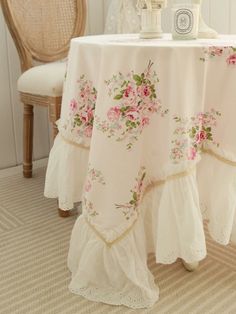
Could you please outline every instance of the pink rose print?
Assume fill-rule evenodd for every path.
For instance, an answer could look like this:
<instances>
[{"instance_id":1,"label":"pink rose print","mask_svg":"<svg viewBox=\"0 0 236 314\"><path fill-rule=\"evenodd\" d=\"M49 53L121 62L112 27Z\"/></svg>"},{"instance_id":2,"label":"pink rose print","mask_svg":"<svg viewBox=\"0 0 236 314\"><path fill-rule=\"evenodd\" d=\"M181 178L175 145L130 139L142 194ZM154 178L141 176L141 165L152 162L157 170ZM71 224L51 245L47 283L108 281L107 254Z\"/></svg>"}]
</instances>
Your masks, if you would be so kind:
<instances>
[{"instance_id":1,"label":"pink rose print","mask_svg":"<svg viewBox=\"0 0 236 314\"><path fill-rule=\"evenodd\" d=\"M72 99L70 103L70 108L72 111L73 112L77 110L78 104L76 100L74 99Z\"/></svg>"},{"instance_id":2,"label":"pink rose print","mask_svg":"<svg viewBox=\"0 0 236 314\"><path fill-rule=\"evenodd\" d=\"M228 65L236 65L236 47L229 46L227 47L214 47L214 46L212 47L204 48L203 51L205 56L200 58L200 60L204 62L210 59L212 59L216 57L224 57Z\"/></svg>"},{"instance_id":3,"label":"pink rose print","mask_svg":"<svg viewBox=\"0 0 236 314\"><path fill-rule=\"evenodd\" d=\"M90 219L99 215L99 213L95 210L92 202L90 201L89 200L89 193L92 191L94 184L104 185L106 184L103 176L101 171L91 168L90 163L89 166L86 182L84 186L84 190L83 205L83 211L87 214Z\"/></svg>"},{"instance_id":4,"label":"pink rose print","mask_svg":"<svg viewBox=\"0 0 236 314\"><path fill-rule=\"evenodd\" d=\"M205 131L201 130L201 131L197 133L196 137L196 141L198 144L207 139L207 135Z\"/></svg>"},{"instance_id":5,"label":"pink rose print","mask_svg":"<svg viewBox=\"0 0 236 314\"><path fill-rule=\"evenodd\" d=\"M91 138L92 134L93 125L94 117L94 113L97 96L97 92L91 81L86 80L83 74L78 81L79 86L78 89L79 89L77 97L72 99L70 102L70 111L69 118L64 127L65 129L69 128L72 133L75 132L77 136L84 138Z\"/></svg>"},{"instance_id":6,"label":"pink rose print","mask_svg":"<svg viewBox=\"0 0 236 314\"><path fill-rule=\"evenodd\" d=\"M195 159L197 155L197 151L196 148L190 147L188 154L188 160L194 160Z\"/></svg>"},{"instance_id":7,"label":"pink rose print","mask_svg":"<svg viewBox=\"0 0 236 314\"><path fill-rule=\"evenodd\" d=\"M135 180L135 184L133 188L131 190L131 198L127 203L123 204L117 204L115 205L117 209L122 210L122 214L123 214L126 220L128 220L132 218L133 217L138 215L138 206L140 203L144 189L144 180L146 176L146 171L145 167L141 167Z\"/></svg>"},{"instance_id":8,"label":"pink rose print","mask_svg":"<svg viewBox=\"0 0 236 314\"><path fill-rule=\"evenodd\" d=\"M209 49L209 53L213 56L220 56L222 55L224 50L222 49L224 48L218 47L210 47Z\"/></svg>"},{"instance_id":9,"label":"pink rose print","mask_svg":"<svg viewBox=\"0 0 236 314\"><path fill-rule=\"evenodd\" d=\"M90 125L88 126L84 129L84 135L87 137L91 137L92 135L92 128L94 128Z\"/></svg>"},{"instance_id":10,"label":"pink rose print","mask_svg":"<svg viewBox=\"0 0 236 314\"><path fill-rule=\"evenodd\" d=\"M157 96L156 86L159 81L156 72L152 70L153 63L149 62L148 66L142 74L137 74L132 71L125 75L119 72L117 75L113 75L112 79L105 82L108 87L108 96L113 97L113 101L117 103L109 109L107 113L107 120L102 120L98 117L96 117L95 121L97 129L107 134L108 138L115 137L117 142L125 140L127 144L126 145L127 150L130 150L139 138L145 128L151 123L151 119L154 114L158 114L163 118L168 112L168 110L163 110L161 103Z\"/></svg>"},{"instance_id":11,"label":"pink rose print","mask_svg":"<svg viewBox=\"0 0 236 314\"><path fill-rule=\"evenodd\" d=\"M177 127L174 132L174 137L172 141L172 146L171 153L170 157L174 163L178 163L185 160L195 160L201 151L202 148L205 143L211 143L218 146L220 145L214 141L213 136L213 131L217 124L217 120L222 114L214 109L211 109L211 111L203 113L203 112L198 113L196 116L186 119L179 117L174 117L175 122L177 123Z\"/></svg>"},{"instance_id":12,"label":"pink rose print","mask_svg":"<svg viewBox=\"0 0 236 314\"><path fill-rule=\"evenodd\" d=\"M139 108L137 107L129 107L129 110L128 108L125 114L126 118L131 121L137 121L135 120L139 119L139 113L140 115Z\"/></svg>"},{"instance_id":13,"label":"pink rose print","mask_svg":"<svg viewBox=\"0 0 236 314\"><path fill-rule=\"evenodd\" d=\"M92 202L90 201L84 196L83 199L83 212L86 212L88 216L90 219L95 217L99 215L99 214L95 209L94 211L94 206Z\"/></svg>"},{"instance_id":14,"label":"pink rose print","mask_svg":"<svg viewBox=\"0 0 236 314\"><path fill-rule=\"evenodd\" d=\"M197 118L199 122L203 122L204 118L204 113L201 112L197 114Z\"/></svg>"},{"instance_id":15,"label":"pink rose print","mask_svg":"<svg viewBox=\"0 0 236 314\"><path fill-rule=\"evenodd\" d=\"M146 97L150 95L150 90L148 86L145 86L143 92L144 96L146 96Z\"/></svg>"},{"instance_id":16,"label":"pink rose print","mask_svg":"<svg viewBox=\"0 0 236 314\"><path fill-rule=\"evenodd\" d=\"M88 122L92 120L93 120L94 116L94 112L93 108L92 108L88 106L87 111L87 121L85 122Z\"/></svg>"},{"instance_id":17,"label":"pink rose print","mask_svg":"<svg viewBox=\"0 0 236 314\"><path fill-rule=\"evenodd\" d=\"M92 186L90 181L88 180L86 183L84 188L86 192L89 192L90 191Z\"/></svg>"},{"instance_id":18,"label":"pink rose print","mask_svg":"<svg viewBox=\"0 0 236 314\"><path fill-rule=\"evenodd\" d=\"M119 120L121 112L120 113L120 108L116 106L111 108L110 108L107 114L109 120L113 122Z\"/></svg>"},{"instance_id":19,"label":"pink rose print","mask_svg":"<svg viewBox=\"0 0 236 314\"><path fill-rule=\"evenodd\" d=\"M151 91L150 90L148 86L142 86L144 85L140 86L137 88L137 93L138 91L139 96L143 97L147 97L149 96Z\"/></svg>"},{"instance_id":20,"label":"pink rose print","mask_svg":"<svg viewBox=\"0 0 236 314\"><path fill-rule=\"evenodd\" d=\"M144 117L143 119L142 117L142 125L144 126L149 124L150 120L148 117Z\"/></svg>"},{"instance_id":21,"label":"pink rose print","mask_svg":"<svg viewBox=\"0 0 236 314\"><path fill-rule=\"evenodd\" d=\"M228 60L226 60L228 65L236 65L236 53L231 55L226 59Z\"/></svg>"},{"instance_id":22,"label":"pink rose print","mask_svg":"<svg viewBox=\"0 0 236 314\"><path fill-rule=\"evenodd\" d=\"M129 97L130 95L134 95L134 92L131 85L128 85L125 90L124 93L124 97Z\"/></svg>"}]
</instances>

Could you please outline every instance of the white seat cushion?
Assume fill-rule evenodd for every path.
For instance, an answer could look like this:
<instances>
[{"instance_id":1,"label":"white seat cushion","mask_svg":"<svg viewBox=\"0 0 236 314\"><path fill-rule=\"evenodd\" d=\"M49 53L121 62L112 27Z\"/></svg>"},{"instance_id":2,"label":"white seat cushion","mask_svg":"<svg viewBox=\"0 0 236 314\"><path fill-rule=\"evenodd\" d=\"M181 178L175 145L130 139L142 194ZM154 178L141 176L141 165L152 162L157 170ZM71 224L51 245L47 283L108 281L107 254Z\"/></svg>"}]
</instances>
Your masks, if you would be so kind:
<instances>
[{"instance_id":1,"label":"white seat cushion","mask_svg":"<svg viewBox=\"0 0 236 314\"><path fill-rule=\"evenodd\" d=\"M55 62L33 67L22 74L18 80L18 84L17 85L18 91L42 96L51 96L55 97L58 96L62 96L63 84L65 76L66 68L66 62Z\"/></svg>"}]
</instances>

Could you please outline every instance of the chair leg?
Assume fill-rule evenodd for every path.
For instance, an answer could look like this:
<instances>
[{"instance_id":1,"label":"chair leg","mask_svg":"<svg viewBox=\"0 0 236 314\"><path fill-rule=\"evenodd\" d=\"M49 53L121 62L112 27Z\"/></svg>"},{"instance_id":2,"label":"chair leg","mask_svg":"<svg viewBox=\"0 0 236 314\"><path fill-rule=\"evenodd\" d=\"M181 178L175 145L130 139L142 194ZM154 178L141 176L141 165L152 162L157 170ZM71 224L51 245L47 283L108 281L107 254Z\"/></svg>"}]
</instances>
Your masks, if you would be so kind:
<instances>
[{"instance_id":1,"label":"chair leg","mask_svg":"<svg viewBox=\"0 0 236 314\"><path fill-rule=\"evenodd\" d=\"M183 260L182 259L182 263L184 267L187 271L191 272L195 271L198 267L199 266L199 262L197 261L192 263L188 263Z\"/></svg>"},{"instance_id":2,"label":"chair leg","mask_svg":"<svg viewBox=\"0 0 236 314\"><path fill-rule=\"evenodd\" d=\"M53 137L55 140L55 136L56 137L58 133L58 129L56 124L54 122L53 125Z\"/></svg>"},{"instance_id":3,"label":"chair leg","mask_svg":"<svg viewBox=\"0 0 236 314\"><path fill-rule=\"evenodd\" d=\"M50 104L49 109L49 117L51 124L52 122L53 130L53 134L54 140L58 133L58 129L56 123L56 121L60 118L60 114L61 106L60 102L56 101L55 102L55 103Z\"/></svg>"},{"instance_id":4,"label":"chair leg","mask_svg":"<svg viewBox=\"0 0 236 314\"><path fill-rule=\"evenodd\" d=\"M23 130L23 174L25 178L31 178L32 176L32 162L33 142L33 137L34 117L33 107L32 105L24 104L24 118L23 125L24 123Z\"/></svg>"},{"instance_id":5,"label":"chair leg","mask_svg":"<svg viewBox=\"0 0 236 314\"><path fill-rule=\"evenodd\" d=\"M70 211L68 210L66 211L59 208L58 209L58 213L60 217L65 218L70 216Z\"/></svg>"}]
</instances>

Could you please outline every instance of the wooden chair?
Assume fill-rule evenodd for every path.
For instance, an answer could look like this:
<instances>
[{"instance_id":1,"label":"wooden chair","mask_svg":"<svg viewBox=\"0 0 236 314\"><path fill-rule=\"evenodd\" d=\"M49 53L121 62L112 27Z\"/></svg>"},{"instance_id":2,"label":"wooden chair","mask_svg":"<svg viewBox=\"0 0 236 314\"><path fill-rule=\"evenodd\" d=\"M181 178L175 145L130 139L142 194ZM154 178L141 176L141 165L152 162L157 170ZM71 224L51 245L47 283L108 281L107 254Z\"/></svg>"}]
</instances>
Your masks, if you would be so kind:
<instances>
[{"instance_id":1,"label":"wooden chair","mask_svg":"<svg viewBox=\"0 0 236 314\"><path fill-rule=\"evenodd\" d=\"M20 99L24 105L23 150L23 176L27 178L32 178L33 127L34 114L33 111L35 105L48 107L49 111L49 118L53 125L54 138L58 131L55 123L58 119L60 115L60 109L62 98L62 91L66 68L66 62L61 60L67 56L71 38L82 36L85 30L86 16L86 0L1 0L2 9L5 20L13 39L19 55L22 73L18 81L18 90L20 94ZM59 209L60 216L67 216L68 212ZM36 66L35 62L44 63Z\"/></svg>"}]
</instances>

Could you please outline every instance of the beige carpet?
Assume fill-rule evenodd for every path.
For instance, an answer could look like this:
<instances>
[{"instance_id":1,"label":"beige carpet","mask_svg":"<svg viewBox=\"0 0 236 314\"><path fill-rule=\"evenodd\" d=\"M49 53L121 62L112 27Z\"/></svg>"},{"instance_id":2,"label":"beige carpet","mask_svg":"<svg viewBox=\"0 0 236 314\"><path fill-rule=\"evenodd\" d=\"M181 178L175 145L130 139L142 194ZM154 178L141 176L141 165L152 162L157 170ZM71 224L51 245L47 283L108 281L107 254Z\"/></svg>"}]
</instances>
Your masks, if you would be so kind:
<instances>
[{"instance_id":1,"label":"beige carpet","mask_svg":"<svg viewBox=\"0 0 236 314\"><path fill-rule=\"evenodd\" d=\"M208 256L201 264L198 270L193 273L186 272L179 261L171 266L155 265L154 256L149 257L149 264L160 288L161 293L159 302L150 310L131 310L124 307L116 307L90 302L69 292L67 288L70 280L70 274L67 269L66 262L70 233L76 217L75 215L65 219L58 217L56 207L56 201L43 198L44 169L37 169L33 179L23 179L21 174L0 179L0 314L22 313L55 314L77 314L119 314L140 313L145 314L168 313L195 314L199 313L216 314L236 314L236 246L221 247L208 239Z\"/></svg>"}]
</instances>

